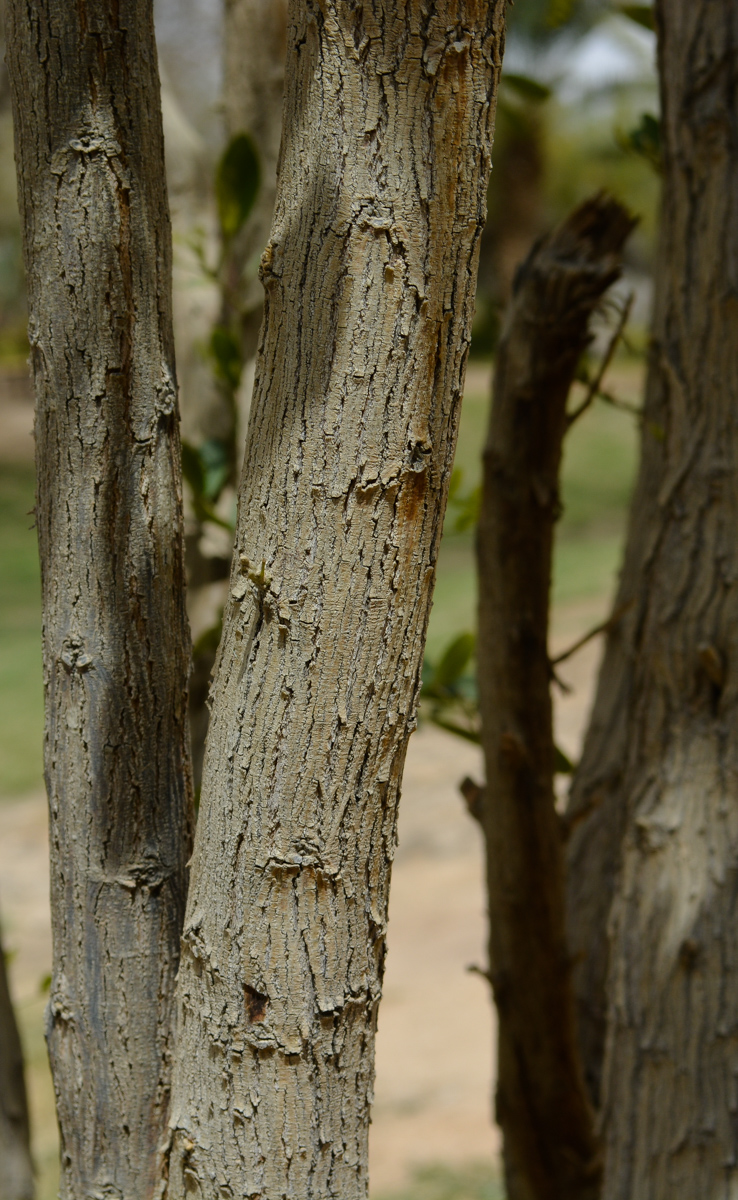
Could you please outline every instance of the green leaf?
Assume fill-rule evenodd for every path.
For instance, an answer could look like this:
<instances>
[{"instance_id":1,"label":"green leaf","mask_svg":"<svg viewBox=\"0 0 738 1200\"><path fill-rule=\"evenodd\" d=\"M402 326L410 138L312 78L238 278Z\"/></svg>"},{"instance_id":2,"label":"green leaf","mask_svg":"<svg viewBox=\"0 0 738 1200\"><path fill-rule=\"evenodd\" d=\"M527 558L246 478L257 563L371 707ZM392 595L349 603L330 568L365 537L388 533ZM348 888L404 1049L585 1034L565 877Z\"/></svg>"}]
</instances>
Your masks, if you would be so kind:
<instances>
[{"instance_id":1,"label":"green leaf","mask_svg":"<svg viewBox=\"0 0 738 1200\"><path fill-rule=\"evenodd\" d=\"M624 135L620 135L620 141L623 148L643 157L660 173L662 169L662 154L661 127L659 119L651 113L642 113L639 125Z\"/></svg>"},{"instance_id":2,"label":"green leaf","mask_svg":"<svg viewBox=\"0 0 738 1200\"><path fill-rule=\"evenodd\" d=\"M222 636L222 613L220 619L212 626L203 632L194 644L192 649L193 661L202 655L216 653Z\"/></svg>"},{"instance_id":3,"label":"green leaf","mask_svg":"<svg viewBox=\"0 0 738 1200\"><path fill-rule=\"evenodd\" d=\"M558 774L572 774L576 767L566 754L559 746L554 745L554 771Z\"/></svg>"},{"instance_id":4,"label":"green leaf","mask_svg":"<svg viewBox=\"0 0 738 1200\"><path fill-rule=\"evenodd\" d=\"M501 83L516 92L520 98L532 103L543 103L551 97L551 88L526 75L512 72L503 72Z\"/></svg>"},{"instance_id":5,"label":"green leaf","mask_svg":"<svg viewBox=\"0 0 738 1200\"><path fill-rule=\"evenodd\" d=\"M643 27L652 31L655 30L654 10L652 5L640 4L628 4L619 6L617 11L623 15L629 18Z\"/></svg>"},{"instance_id":6,"label":"green leaf","mask_svg":"<svg viewBox=\"0 0 738 1200\"><path fill-rule=\"evenodd\" d=\"M551 28L558 28L570 21L574 14L575 0L549 0L548 10L546 20L547 25Z\"/></svg>"},{"instance_id":7,"label":"green leaf","mask_svg":"<svg viewBox=\"0 0 738 1200\"><path fill-rule=\"evenodd\" d=\"M260 168L258 154L251 138L246 132L235 136L230 142L221 158L216 171L215 188L221 229L224 239L230 239L240 230L252 210L260 185Z\"/></svg>"},{"instance_id":8,"label":"green leaf","mask_svg":"<svg viewBox=\"0 0 738 1200\"><path fill-rule=\"evenodd\" d=\"M210 340L209 347L210 354L215 366L216 375L234 391L239 387L243 364L240 346L233 332L225 326L219 325L213 329Z\"/></svg>"},{"instance_id":9,"label":"green leaf","mask_svg":"<svg viewBox=\"0 0 738 1200\"><path fill-rule=\"evenodd\" d=\"M41 978L39 985L40 994L47 994L51 991L52 977L50 973L46 973Z\"/></svg>"},{"instance_id":10,"label":"green leaf","mask_svg":"<svg viewBox=\"0 0 738 1200\"><path fill-rule=\"evenodd\" d=\"M182 469L184 478L189 485L196 499L204 495L204 473L199 451L187 441L182 440Z\"/></svg>"},{"instance_id":11,"label":"green leaf","mask_svg":"<svg viewBox=\"0 0 738 1200\"><path fill-rule=\"evenodd\" d=\"M475 636L471 633L467 632L459 635L448 645L434 673L433 684L436 689L450 687L457 682L468 664L474 652L475 644Z\"/></svg>"},{"instance_id":12,"label":"green leaf","mask_svg":"<svg viewBox=\"0 0 738 1200\"><path fill-rule=\"evenodd\" d=\"M228 479L230 472L230 464L228 447L223 441L213 438L203 443L199 450L199 454L203 475L203 495L210 502L216 501Z\"/></svg>"}]
</instances>

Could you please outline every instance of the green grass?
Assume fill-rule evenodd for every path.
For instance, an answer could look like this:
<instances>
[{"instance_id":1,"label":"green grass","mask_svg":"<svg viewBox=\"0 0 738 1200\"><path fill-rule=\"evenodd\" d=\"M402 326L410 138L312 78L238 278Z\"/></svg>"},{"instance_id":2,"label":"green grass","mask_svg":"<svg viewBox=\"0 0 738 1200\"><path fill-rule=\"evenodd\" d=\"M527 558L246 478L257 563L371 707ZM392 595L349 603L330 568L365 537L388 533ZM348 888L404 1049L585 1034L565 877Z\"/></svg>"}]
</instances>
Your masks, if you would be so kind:
<instances>
[{"instance_id":1,"label":"green grass","mask_svg":"<svg viewBox=\"0 0 738 1200\"><path fill-rule=\"evenodd\" d=\"M34 471L31 465L2 462L0 466L0 797L17 794L40 785L42 777L42 747L43 713L40 631L41 624L40 585L36 537L30 512L34 505Z\"/></svg>"},{"instance_id":2,"label":"green grass","mask_svg":"<svg viewBox=\"0 0 738 1200\"><path fill-rule=\"evenodd\" d=\"M471 1163L457 1168L438 1165L425 1167L416 1171L409 1184L400 1190L373 1195L372 1200L504 1200L504 1190L498 1176L493 1171L490 1163Z\"/></svg>"}]
</instances>

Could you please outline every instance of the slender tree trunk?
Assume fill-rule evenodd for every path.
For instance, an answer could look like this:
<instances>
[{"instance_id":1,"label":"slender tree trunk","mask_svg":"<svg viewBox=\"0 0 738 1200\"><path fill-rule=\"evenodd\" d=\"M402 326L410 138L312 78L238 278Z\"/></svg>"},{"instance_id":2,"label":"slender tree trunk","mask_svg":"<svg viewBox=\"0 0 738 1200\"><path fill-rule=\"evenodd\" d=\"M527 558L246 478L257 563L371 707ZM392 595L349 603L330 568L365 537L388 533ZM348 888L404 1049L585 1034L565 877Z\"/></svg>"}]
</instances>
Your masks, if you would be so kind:
<instances>
[{"instance_id":1,"label":"slender tree trunk","mask_svg":"<svg viewBox=\"0 0 738 1200\"><path fill-rule=\"evenodd\" d=\"M34 1194L33 1171L30 1153L29 1124L21 1044L9 990L4 953L0 943L0 1200L32 1200Z\"/></svg>"},{"instance_id":2,"label":"slender tree trunk","mask_svg":"<svg viewBox=\"0 0 738 1200\"><path fill-rule=\"evenodd\" d=\"M468 351L479 240L484 217L495 89L500 66L504 5L466 0L409 1L403 5L294 2L290 6L284 131L275 221L262 266L266 299L230 595L218 663L179 983L179 1033L168 1197L263 1196L365 1197L376 1022L384 962L390 868L395 846L397 802L407 741L414 724L422 655Z\"/></svg>"},{"instance_id":3,"label":"slender tree trunk","mask_svg":"<svg viewBox=\"0 0 738 1200\"><path fill-rule=\"evenodd\" d=\"M601 1159L577 1048L574 1001L565 933L563 845L554 792L555 764L547 641L554 524L559 514L558 479L563 438L567 427L566 403L579 359L588 342L590 317L606 289L619 275L622 246L634 223L617 202L599 196L581 206L533 251L521 268L498 351L478 533L479 581L479 689L487 783L481 815L487 846L487 877L490 923L490 975L499 1017L497 1117L503 1131L506 1182L510 1200L591 1200L599 1194Z\"/></svg>"},{"instance_id":4,"label":"slender tree trunk","mask_svg":"<svg viewBox=\"0 0 738 1200\"><path fill-rule=\"evenodd\" d=\"M654 332L648 375L641 470L634 500L620 598L632 607L608 647L577 795L583 818L574 850L571 907L576 950L587 956L580 980L583 1008L600 1019L608 968L609 1023L602 1092L606 1151L605 1198L611 1200L733 1196L738 1189L735 1082L738 997L735 980L738 945L735 878L737 873L738 713L735 667L738 656L738 525L736 396L738 389L738 9L734 4L659 0L657 14L663 119L664 193ZM603 1039L595 1028L588 1049L596 1071ZM576 909L600 887L602 904L591 912ZM609 956L599 953L614 890L609 929ZM598 790L594 756L609 741L610 752L602 757ZM586 803L597 805L588 821Z\"/></svg>"},{"instance_id":5,"label":"slender tree trunk","mask_svg":"<svg viewBox=\"0 0 738 1200\"><path fill-rule=\"evenodd\" d=\"M29 330L36 395L37 512L43 593L43 648L46 714L45 767L50 813L53 974L47 1029L61 1134L63 1198L116 1197L146 1200L158 1175L157 1151L168 1114L172 998L184 901L191 817L185 694L190 649L185 616L178 420L170 296L170 240L151 0L83 0L73 6L61 0L8 0L8 45L30 310Z\"/></svg>"}]
</instances>

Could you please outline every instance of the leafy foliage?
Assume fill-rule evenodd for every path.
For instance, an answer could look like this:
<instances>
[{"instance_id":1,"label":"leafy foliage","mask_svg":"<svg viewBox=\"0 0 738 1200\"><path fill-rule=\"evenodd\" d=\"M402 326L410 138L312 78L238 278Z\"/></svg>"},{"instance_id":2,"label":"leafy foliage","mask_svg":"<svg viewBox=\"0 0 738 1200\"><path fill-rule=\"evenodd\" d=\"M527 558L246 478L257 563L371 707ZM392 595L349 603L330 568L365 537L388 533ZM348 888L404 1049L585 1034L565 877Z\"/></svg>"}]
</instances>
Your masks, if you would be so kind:
<instances>
[{"instance_id":1,"label":"leafy foliage","mask_svg":"<svg viewBox=\"0 0 738 1200\"><path fill-rule=\"evenodd\" d=\"M226 241L234 237L245 223L254 205L260 184L260 169L258 153L250 136L246 133L235 135L226 148L216 169L215 190L222 236Z\"/></svg>"},{"instance_id":2,"label":"leafy foliage","mask_svg":"<svg viewBox=\"0 0 738 1200\"><path fill-rule=\"evenodd\" d=\"M622 148L643 158L660 174L663 168L662 152L661 124L659 118L649 113L643 113L638 126L624 134L617 135Z\"/></svg>"},{"instance_id":3,"label":"leafy foliage","mask_svg":"<svg viewBox=\"0 0 738 1200\"><path fill-rule=\"evenodd\" d=\"M617 11L626 16L638 24L645 28L653 31L655 27L654 10L652 5L642 4L624 4Z\"/></svg>"},{"instance_id":4,"label":"leafy foliage","mask_svg":"<svg viewBox=\"0 0 738 1200\"><path fill-rule=\"evenodd\" d=\"M227 446L217 439L210 439L197 448L185 440L182 441L182 465L183 475L190 488L194 511L198 520L211 522L230 531L234 530L233 525L219 516L213 506L217 501L230 474L230 460Z\"/></svg>"}]
</instances>

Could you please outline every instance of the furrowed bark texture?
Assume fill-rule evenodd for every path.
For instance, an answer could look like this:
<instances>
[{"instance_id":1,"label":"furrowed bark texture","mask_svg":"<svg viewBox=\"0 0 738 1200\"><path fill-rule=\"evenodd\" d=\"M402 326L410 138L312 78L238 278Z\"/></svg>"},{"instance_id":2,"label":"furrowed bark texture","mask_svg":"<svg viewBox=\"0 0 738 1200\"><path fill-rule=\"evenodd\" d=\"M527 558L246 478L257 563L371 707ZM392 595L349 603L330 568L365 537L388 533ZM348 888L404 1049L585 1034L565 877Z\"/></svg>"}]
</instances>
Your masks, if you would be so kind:
<instances>
[{"instance_id":1,"label":"furrowed bark texture","mask_svg":"<svg viewBox=\"0 0 738 1200\"><path fill-rule=\"evenodd\" d=\"M24 1076L22 1048L9 990L4 951L0 943L0 1200L33 1200L34 1193L33 1170L30 1153L28 1110Z\"/></svg>"},{"instance_id":2,"label":"furrowed bark texture","mask_svg":"<svg viewBox=\"0 0 738 1200\"><path fill-rule=\"evenodd\" d=\"M45 765L50 814L53 980L46 1024L62 1143L62 1198L149 1197L158 1174L157 1151L168 1113L170 1021L184 903L190 820L186 701L189 642L185 614L178 423L170 295L170 240L151 0L86 0L72 6L60 0L10 0L8 42L30 311L29 332L36 392L37 514L43 590L43 646L46 714Z\"/></svg>"},{"instance_id":3,"label":"furrowed bark texture","mask_svg":"<svg viewBox=\"0 0 738 1200\"><path fill-rule=\"evenodd\" d=\"M479 590L479 689L487 783L481 815L487 846L490 975L498 1012L497 1118L503 1131L506 1189L511 1200L573 1200L598 1196L602 1163L576 1044L574 1000L565 938L563 844L554 791L554 749L547 642L553 534L559 511L558 481L563 438L567 427L566 403L578 361L589 340L589 319L605 291L619 275L622 246L634 222L617 202L599 195L581 206L534 250L520 269L498 352L489 433L484 455L483 491L478 532Z\"/></svg>"},{"instance_id":4,"label":"furrowed bark texture","mask_svg":"<svg viewBox=\"0 0 738 1200\"><path fill-rule=\"evenodd\" d=\"M175 1076L169 1197L365 1197L376 1022L384 963L388 893L400 780L417 698L423 647L455 439L469 339L503 28L503 4L450 0L392 6L324 0L290 6L284 131L274 229L262 263L266 308L240 501L236 552L216 678L179 983L179 1044Z\"/></svg>"},{"instance_id":5,"label":"furrowed bark texture","mask_svg":"<svg viewBox=\"0 0 738 1200\"><path fill-rule=\"evenodd\" d=\"M576 802L600 803L580 828L572 859L571 909L575 951L589 956L579 980L583 1001L595 1018L603 1012L608 954L598 953L606 931L606 899L614 895L609 930L609 1023L603 1085L607 1200L663 1200L677 1196L729 1198L738 1193L738 1145L735 1080L738 1063L738 931L736 891L738 872L738 555L738 415L738 10L734 4L664 0L656 5L663 114L664 192L654 334L648 376L641 464L618 603L632 606L608 645ZM604 892L598 909L586 907L598 887ZM588 1047L596 1067L600 1036Z\"/></svg>"}]
</instances>

